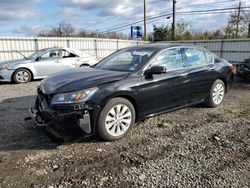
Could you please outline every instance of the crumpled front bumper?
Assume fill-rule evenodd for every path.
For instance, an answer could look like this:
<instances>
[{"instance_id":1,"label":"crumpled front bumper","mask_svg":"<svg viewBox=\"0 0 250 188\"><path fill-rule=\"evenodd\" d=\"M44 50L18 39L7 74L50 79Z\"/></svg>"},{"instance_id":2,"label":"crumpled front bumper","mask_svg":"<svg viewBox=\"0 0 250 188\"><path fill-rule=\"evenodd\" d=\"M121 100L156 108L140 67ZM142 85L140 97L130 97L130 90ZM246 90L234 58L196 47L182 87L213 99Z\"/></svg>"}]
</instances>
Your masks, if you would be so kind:
<instances>
[{"instance_id":1,"label":"crumpled front bumper","mask_svg":"<svg viewBox=\"0 0 250 188\"><path fill-rule=\"evenodd\" d=\"M89 112L94 109L88 105L82 104L81 105L77 104L73 106L69 109L69 106L57 106L55 109L50 106L45 98L38 95L36 99L36 101L34 107L30 108L30 115L33 122L37 126L53 126L54 123L62 123L69 120L73 118L77 119L78 125L83 131L87 133L91 133L91 125L90 114Z\"/></svg>"}]
</instances>

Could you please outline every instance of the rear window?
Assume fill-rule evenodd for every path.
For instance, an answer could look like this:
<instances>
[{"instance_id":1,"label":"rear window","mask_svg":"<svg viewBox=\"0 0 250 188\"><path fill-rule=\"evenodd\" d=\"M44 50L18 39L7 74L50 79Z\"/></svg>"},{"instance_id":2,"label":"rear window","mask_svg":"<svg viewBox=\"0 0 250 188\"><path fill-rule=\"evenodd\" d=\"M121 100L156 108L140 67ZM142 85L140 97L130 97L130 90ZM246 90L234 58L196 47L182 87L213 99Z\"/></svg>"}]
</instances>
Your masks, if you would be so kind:
<instances>
[{"instance_id":1,"label":"rear window","mask_svg":"<svg viewBox=\"0 0 250 188\"><path fill-rule=\"evenodd\" d=\"M208 51L204 51L206 58L207 63L209 64L213 64L214 62L214 57L212 53Z\"/></svg>"},{"instance_id":2,"label":"rear window","mask_svg":"<svg viewBox=\"0 0 250 188\"><path fill-rule=\"evenodd\" d=\"M207 61L203 50L195 48L185 48L185 52L187 59L187 61L190 66L198 66L207 64Z\"/></svg>"}]
</instances>

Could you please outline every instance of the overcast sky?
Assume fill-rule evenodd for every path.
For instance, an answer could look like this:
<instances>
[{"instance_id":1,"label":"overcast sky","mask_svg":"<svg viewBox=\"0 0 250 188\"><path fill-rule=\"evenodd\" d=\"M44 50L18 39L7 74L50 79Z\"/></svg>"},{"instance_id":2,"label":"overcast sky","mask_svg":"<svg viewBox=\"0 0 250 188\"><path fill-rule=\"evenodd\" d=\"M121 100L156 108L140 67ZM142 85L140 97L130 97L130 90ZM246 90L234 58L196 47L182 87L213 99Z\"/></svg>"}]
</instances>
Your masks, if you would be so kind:
<instances>
[{"instance_id":1,"label":"overcast sky","mask_svg":"<svg viewBox=\"0 0 250 188\"><path fill-rule=\"evenodd\" d=\"M57 25L62 22L69 23L73 25L78 30L82 28L88 30L97 31L95 30L103 31L143 19L143 0L53 0L0 0L0 36L33 36L41 31L46 30ZM229 13L211 14L190 14L186 15L182 14L178 14L178 12L209 9L228 8L237 7L240 0L197 0L193 1L187 0L177 0L176 6L177 12L176 20L183 20L189 25L190 29L197 31L214 30L225 26L226 24L227 17ZM148 0L148 5L147 14L149 17L172 13L172 0ZM149 32L152 31L152 24L160 25L162 24L171 26L172 18L166 19L148 21ZM130 29L129 26L119 31L124 33L129 34ZM250 0L242 0L244 6L250 6ZM135 24L136 25L143 25L143 23Z\"/></svg>"}]
</instances>

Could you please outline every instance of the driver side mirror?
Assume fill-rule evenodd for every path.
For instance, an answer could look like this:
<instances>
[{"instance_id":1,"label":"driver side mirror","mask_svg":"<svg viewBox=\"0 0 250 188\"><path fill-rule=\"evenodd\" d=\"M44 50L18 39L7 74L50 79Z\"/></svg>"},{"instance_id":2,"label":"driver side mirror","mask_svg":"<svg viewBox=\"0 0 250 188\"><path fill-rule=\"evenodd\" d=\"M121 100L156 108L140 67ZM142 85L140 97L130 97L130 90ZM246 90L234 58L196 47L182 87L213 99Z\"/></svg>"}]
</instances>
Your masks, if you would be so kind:
<instances>
[{"instance_id":1,"label":"driver side mirror","mask_svg":"<svg viewBox=\"0 0 250 188\"><path fill-rule=\"evenodd\" d=\"M144 74L146 78L152 78L154 74L165 74L166 72L166 67L164 66L154 65L156 66L153 66L145 71Z\"/></svg>"}]
</instances>

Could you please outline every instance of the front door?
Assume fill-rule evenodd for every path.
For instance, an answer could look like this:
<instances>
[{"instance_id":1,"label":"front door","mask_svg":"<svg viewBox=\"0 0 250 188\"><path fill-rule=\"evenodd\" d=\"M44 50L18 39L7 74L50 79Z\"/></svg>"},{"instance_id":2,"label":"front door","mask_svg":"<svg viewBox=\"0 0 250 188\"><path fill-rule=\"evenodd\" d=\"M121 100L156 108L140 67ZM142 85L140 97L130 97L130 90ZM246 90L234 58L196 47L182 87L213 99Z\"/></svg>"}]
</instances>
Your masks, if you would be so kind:
<instances>
[{"instance_id":1,"label":"front door","mask_svg":"<svg viewBox=\"0 0 250 188\"><path fill-rule=\"evenodd\" d=\"M63 69L62 68L60 61L62 59L61 57L61 53L59 49L57 50L51 50L47 52L46 52L42 55L40 57L34 64L37 74L38 77L43 77L48 76L57 72Z\"/></svg>"},{"instance_id":2,"label":"front door","mask_svg":"<svg viewBox=\"0 0 250 188\"><path fill-rule=\"evenodd\" d=\"M187 90L189 86L189 79L187 78L186 69L183 63L183 59L182 50L179 48L172 48L163 51L153 59L149 66L151 67L155 65L165 66L167 70L167 73L158 75L153 75L153 79L146 79L144 76L142 79L142 85L138 87L139 100L141 100L141 107L145 113L144 115L147 116L151 114L155 114L163 111L172 109L186 104L185 96Z\"/></svg>"}]
</instances>

